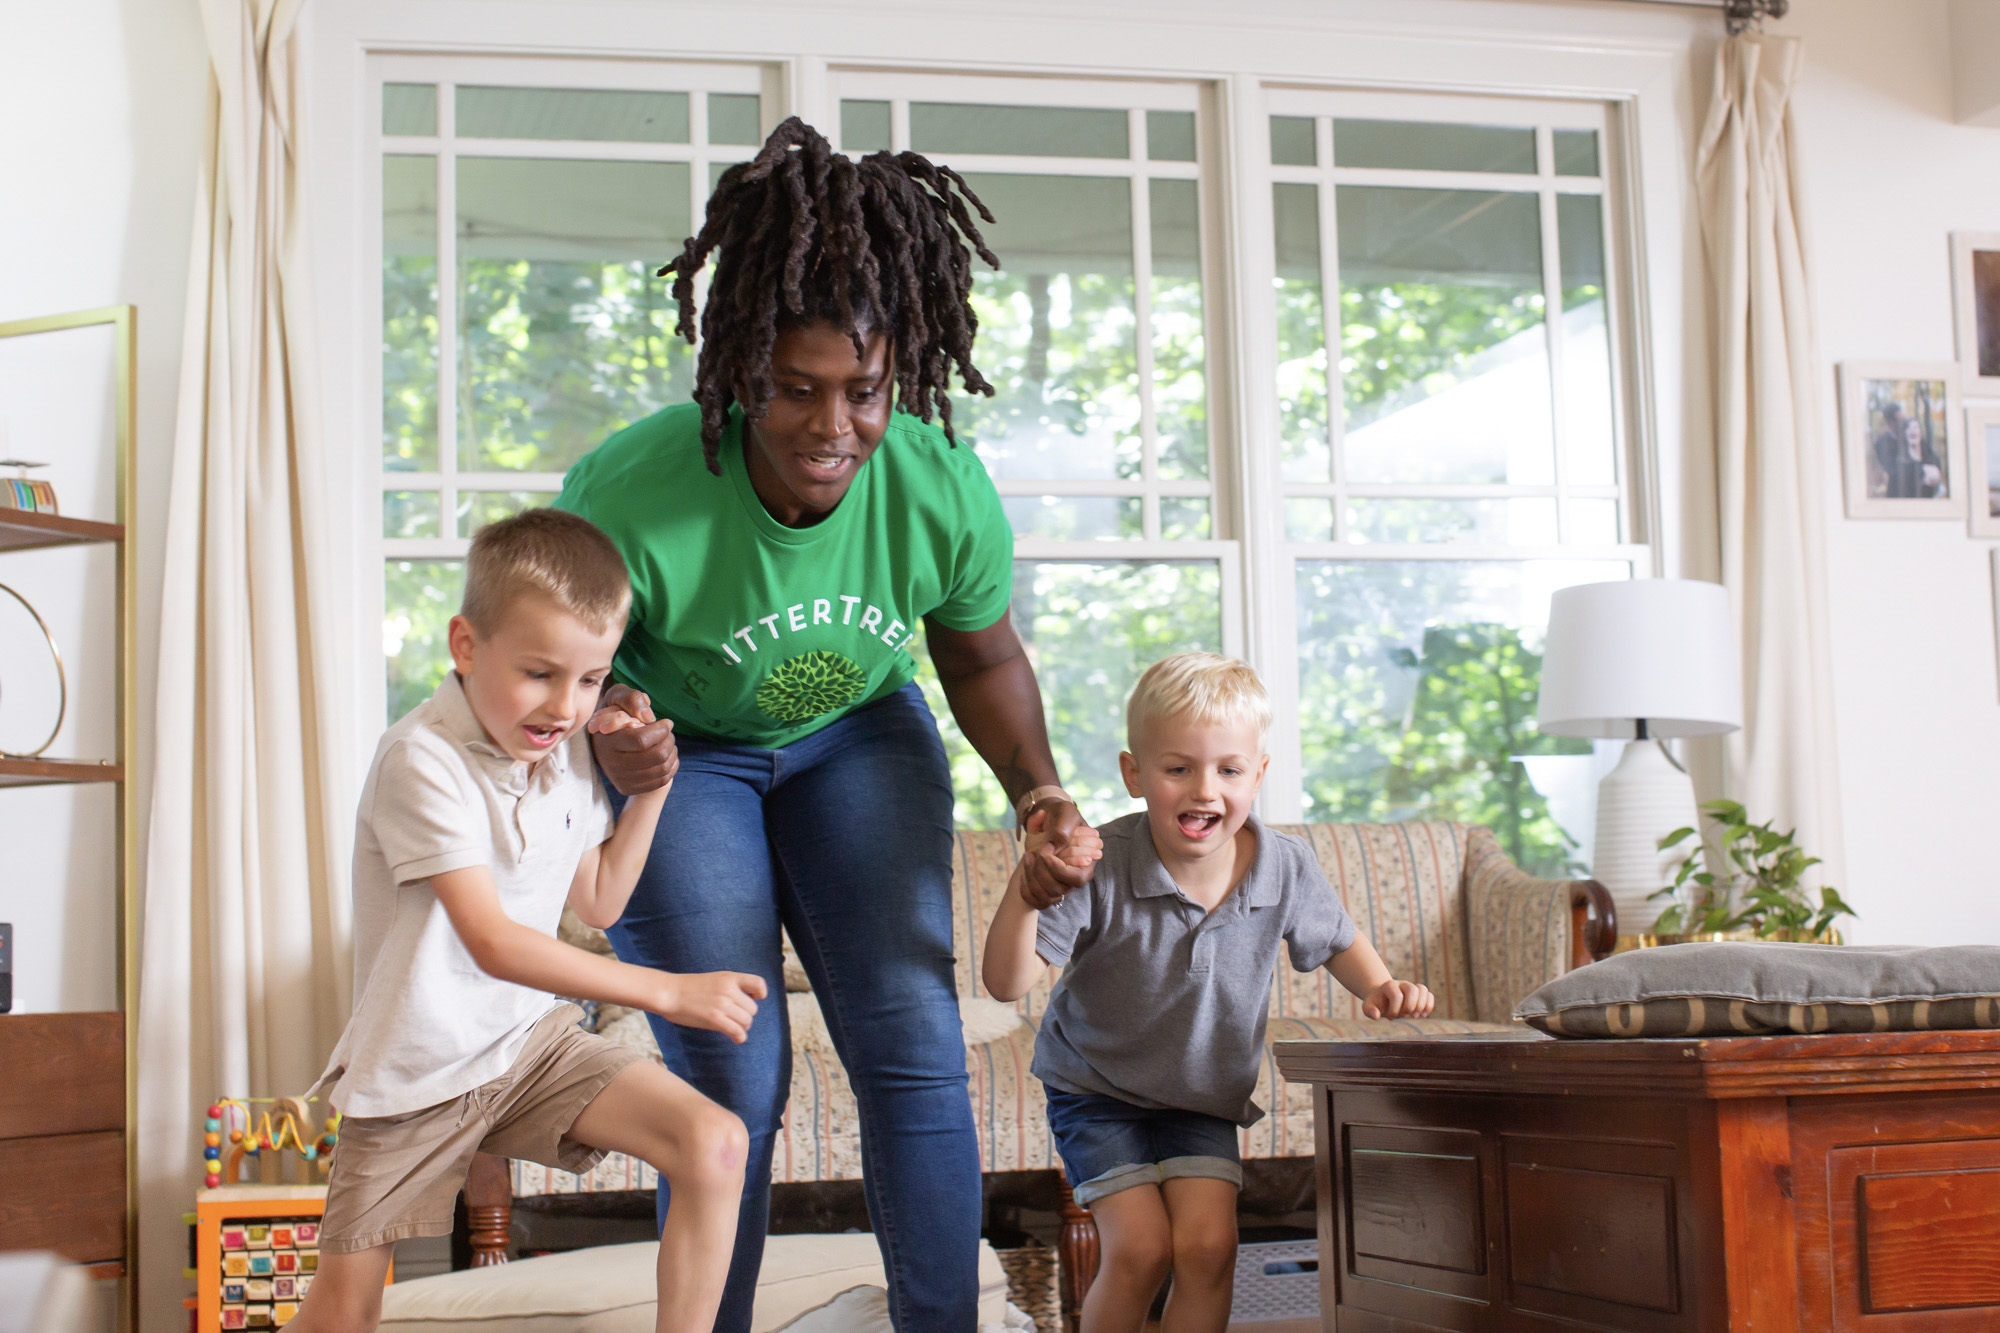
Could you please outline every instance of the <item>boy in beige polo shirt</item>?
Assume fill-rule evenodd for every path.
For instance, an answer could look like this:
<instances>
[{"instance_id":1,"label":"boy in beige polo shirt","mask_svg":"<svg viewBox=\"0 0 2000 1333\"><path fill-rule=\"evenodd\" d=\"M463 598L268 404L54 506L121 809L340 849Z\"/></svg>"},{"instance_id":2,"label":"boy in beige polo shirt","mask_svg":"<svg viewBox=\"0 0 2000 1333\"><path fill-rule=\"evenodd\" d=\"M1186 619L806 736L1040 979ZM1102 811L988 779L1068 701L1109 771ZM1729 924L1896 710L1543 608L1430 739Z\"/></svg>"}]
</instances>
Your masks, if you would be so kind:
<instances>
[{"instance_id":1,"label":"boy in beige polo shirt","mask_svg":"<svg viewBox=\"0 0 2000 1333\"><path fill-rule=\"evenodd\" d=\"M584 518L540 508L485 528L471 543L463 608L449 626L454 673L384 735L361 796L354 857L355 1011L320 1082L343 1117L321 1234L322 1260L292 1333L369 1333L379 1322L383 1283L396 1239L450 1232L454 1201L478 1150L584 1171L611 1149L649 1161L670 1184L674 1199L658 1252L658 1333L711 1329L733 1248L747 1145L742 1122L657 1063L578 1028L579 1011L555 994L611 1001L744 1040L766 988L759 977L735 973L673 975L577 950L553 938L565 901L589 925L609 927L623 911L651 843L666 789L632 798L615 824L592 764L588 735L653 720L596 706L631 605L625 565L610 541Z\"/></svg>"}]
</instances>

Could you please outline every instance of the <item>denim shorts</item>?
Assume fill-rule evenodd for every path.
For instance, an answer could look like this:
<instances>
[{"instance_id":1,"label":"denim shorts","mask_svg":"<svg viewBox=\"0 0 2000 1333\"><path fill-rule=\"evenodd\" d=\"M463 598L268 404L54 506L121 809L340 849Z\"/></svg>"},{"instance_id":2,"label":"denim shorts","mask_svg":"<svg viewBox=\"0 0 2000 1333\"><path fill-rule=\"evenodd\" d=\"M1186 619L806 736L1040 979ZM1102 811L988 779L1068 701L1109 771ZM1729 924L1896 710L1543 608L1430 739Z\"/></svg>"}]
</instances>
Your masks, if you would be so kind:
<instances>
[{"instance_id":1,"label":"denim shorts","mask_svg":"<svg viewBox=\"0 0 2000 1333\"><path fill-rule=\"evenodd\" d=\"M1183 1177L1219 1179L1240 1187L1242 1183L1237 1126L1229 1121L1190 1110L1144 1108L1107 1095L1071 1093L1049 1086L1047 1096L1049 1124L1076 1200L1086 1207L1099 1199L1132 1187Z\"/></svg>"}]
</instances>

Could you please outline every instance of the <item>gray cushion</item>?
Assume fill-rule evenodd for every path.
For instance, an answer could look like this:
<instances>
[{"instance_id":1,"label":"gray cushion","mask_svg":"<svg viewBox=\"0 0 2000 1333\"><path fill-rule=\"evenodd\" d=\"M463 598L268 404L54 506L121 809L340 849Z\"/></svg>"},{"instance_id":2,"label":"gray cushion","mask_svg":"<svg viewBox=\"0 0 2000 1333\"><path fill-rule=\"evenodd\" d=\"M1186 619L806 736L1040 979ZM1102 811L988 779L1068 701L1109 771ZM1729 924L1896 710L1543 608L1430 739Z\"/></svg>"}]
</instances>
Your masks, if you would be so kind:
<instances>
[{"instance_id":1,"label":"gray cushion","mask_svg":"<svg viewBox=\"0 0 2000 1333\"><path fill-rule=\"evenodd\" d=\"M1544 984L1521 1002L1512 1016L1545 1032L1568 1037L1653 1037L2000 1028L2000 947L1833 946L1771 942L1688 943L1631 951L1571 972Z\"/></svg>"}]
</instances>

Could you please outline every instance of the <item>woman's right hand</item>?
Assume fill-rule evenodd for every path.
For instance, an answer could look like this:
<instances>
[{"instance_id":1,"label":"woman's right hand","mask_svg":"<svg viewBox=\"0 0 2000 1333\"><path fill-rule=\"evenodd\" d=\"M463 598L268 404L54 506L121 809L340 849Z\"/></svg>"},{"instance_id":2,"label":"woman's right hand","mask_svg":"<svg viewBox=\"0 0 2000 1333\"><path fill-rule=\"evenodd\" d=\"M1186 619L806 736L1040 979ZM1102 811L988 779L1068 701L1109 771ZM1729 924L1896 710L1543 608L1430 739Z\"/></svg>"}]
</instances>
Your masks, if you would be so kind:
<instances>
[{"instance_id":1,"label":"woman's right hand","mask_svg":"<svg viewBox=\"0 0 2000 1333\"><path fill-rule=\"evenodd\" d=\"M631 726L591 736L593 754L607 778L620 793L629 797L660 789L673 780L678 768L678 754L671 719L660 719L641 726ZM605 690L598 709L617 708L634 717L651 716L648 697L621 684L613 684Z\"/></svg>"}]
</instances>

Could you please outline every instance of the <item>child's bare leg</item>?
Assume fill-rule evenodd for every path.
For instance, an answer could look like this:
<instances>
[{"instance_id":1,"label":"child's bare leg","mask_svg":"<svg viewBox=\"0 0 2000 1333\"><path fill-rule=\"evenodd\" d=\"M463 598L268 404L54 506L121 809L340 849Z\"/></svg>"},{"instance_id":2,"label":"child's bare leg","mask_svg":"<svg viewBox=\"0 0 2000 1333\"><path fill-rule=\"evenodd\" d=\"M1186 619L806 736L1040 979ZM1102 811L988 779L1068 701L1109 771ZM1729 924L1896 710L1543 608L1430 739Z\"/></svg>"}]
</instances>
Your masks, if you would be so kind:
<instances>
[{"instance_id":1,"label":"child's bare leg","mask_svg":"<svg viewBox=\"0 0 2000 1333\"><path fill-rule=\"evenodd\" d=\"M1177 1177L1166 1180L1161 1189L1171 1229L1173 1285L1161 1324L1162 1333L1222 1333L1228 1325L1237 1245L1236 1214L1238 1187L1226 1181L1199 1177Z\"/></svg>"},{"instance_id":2,"label":"child's bare leg","mask_svg":"<svg viewBox=\"0 0 2000 1333\"><path fill-rule=\"evenodd\" d=\"M647 1061L626 1067L581 1113L570 1129L569 1136L590 1146L635 1155L653 1165L669 1182L673 1200L660 1241L656 1333L709 1333L715 1319L734 1247L747 1152L747 1136L740 1119L661 1066Z\"/></svg>"},{"instance_id":3,"label":"child's bare leg","mask_svg":"<svg viewBox=\"0 0 2000 1333\"><path fill-rule=\"evenodd\" d=\"M1081 1310L1080 1333L1141 1333L1150 1308L1173 1262L1173 1246L1168 1215L1158 1186L1146 1183L1105 1196L1089 1205L1100 1239L1100 1265Z\"/></svg>"},{"instance_id":4,"label":"child's bare leg","mask_svg":"<svg viewBox=\"0 0 2000 1333\"><path fill-rule=\"evenodd\" d=\"M380 1320L383 1290L394 1248L390 1243L351 1253L321 1252L317 1272L297 1316L286 1326L290 1333L373 1333Z\"/></svg>"}]
</instances>

